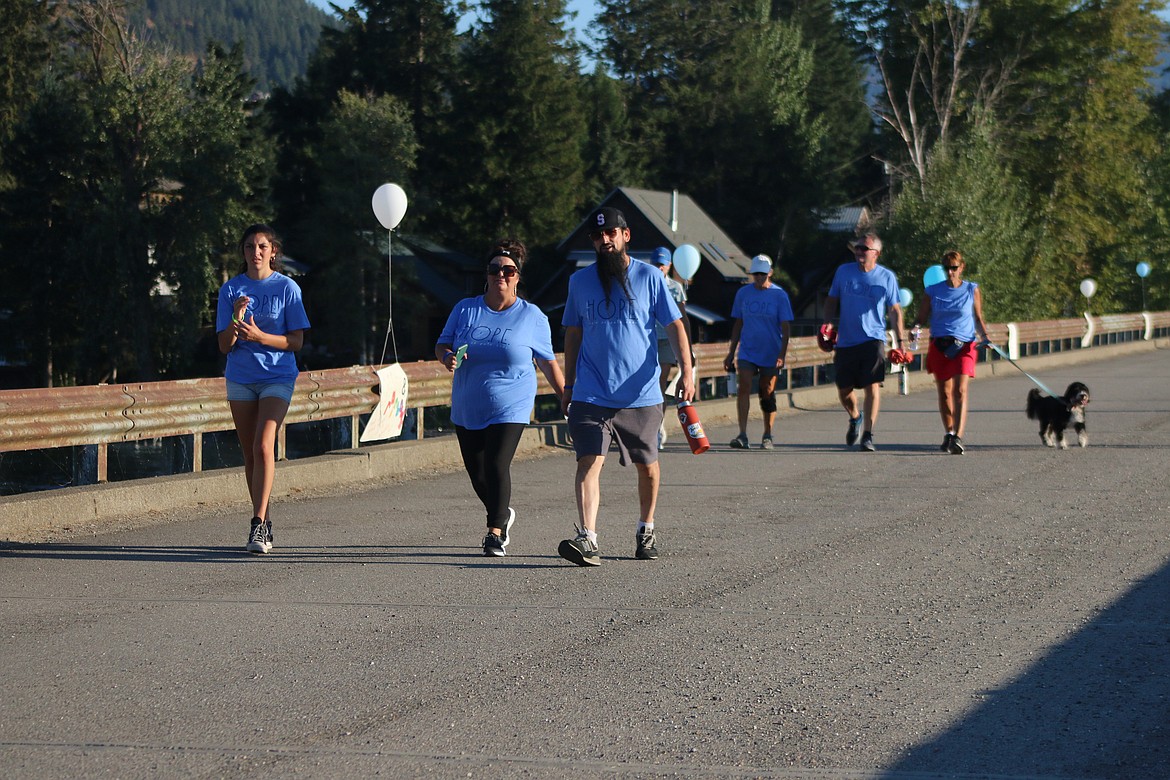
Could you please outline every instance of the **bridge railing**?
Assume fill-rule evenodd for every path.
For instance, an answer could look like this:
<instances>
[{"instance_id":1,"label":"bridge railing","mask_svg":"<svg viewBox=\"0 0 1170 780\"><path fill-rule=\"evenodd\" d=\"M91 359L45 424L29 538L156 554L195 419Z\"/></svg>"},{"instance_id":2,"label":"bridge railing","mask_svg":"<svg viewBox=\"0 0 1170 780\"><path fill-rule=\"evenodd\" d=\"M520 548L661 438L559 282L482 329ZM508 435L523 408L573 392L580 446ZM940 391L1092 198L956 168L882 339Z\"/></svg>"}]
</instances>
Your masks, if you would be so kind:
<instances>
[{"instance_id":1,"label":"bridge railing","mask_svg":"<svg viewBox=\"0 0 1170 780\"><path fill-rule=\"evenodd\" d=\"M96 447L96 478L99 483L108 480L108 447L113 444L178 436L193 436L191 468L202 471L202 436L207 434L234 430L222 377L164 382L0 391L0 453L86 445ZM1170 311L989 325L991 340L1008 349L1013 358L1170 335ZM377 366L354 366L349 368L301 372L286 421L287 425L332 420L347 421L345 441L349 447L357 447L361 417L372 412L378 400ZM450 374L435 360L402 365L409 379L409 404L416 414L415 437L423 437L422 411L449 404ZM792 338L781 384L786 389L811 386L828 382L832 356L819 349L813 336ZM708 396L714 395L716 381L725 375L722 365L728 343L695 344L699 378ZM552 391L538 372L540 394ZM282 458L286 450L283 427L278 448ZM916 360L910 370L920 370L921 360Z\"/></svg>"}]
</instances>

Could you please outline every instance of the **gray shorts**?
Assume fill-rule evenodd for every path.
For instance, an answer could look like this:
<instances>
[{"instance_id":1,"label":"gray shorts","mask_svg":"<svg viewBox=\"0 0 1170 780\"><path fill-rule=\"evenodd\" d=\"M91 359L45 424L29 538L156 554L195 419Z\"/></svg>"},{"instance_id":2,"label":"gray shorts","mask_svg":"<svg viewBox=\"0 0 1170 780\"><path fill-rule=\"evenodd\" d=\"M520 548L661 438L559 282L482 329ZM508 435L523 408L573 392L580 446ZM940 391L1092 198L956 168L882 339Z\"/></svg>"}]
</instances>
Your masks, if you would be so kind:
<instances>
[{"instance_id":1,"label":"gray shorts","mask_svg":"<svg viewBox=\"0 0 1170 780\"><path fill-rule=\"evenodd\" d=\"M836 371L835 384L839 389L858 389L882 383L885 377L886 344L882 341L872 340L851 347L835 349L834 364Z\"/></svg>"},{"instance_id":2,"label":"gray shorts","mask_svg":"<svg viewBox=\"0 0 1170 780\"><path fill-rule=\"evenodd\" d=\"M605 456L609 450L611 440L617 443L621 465L625 466L632 462L645 465L655 463L658 459L658 432L663 420L663 407L661 403L643 407L615 409L582 402L571 402L569 412L568 425L577 459L592 455Z\"/></svg>"}]
</instances>

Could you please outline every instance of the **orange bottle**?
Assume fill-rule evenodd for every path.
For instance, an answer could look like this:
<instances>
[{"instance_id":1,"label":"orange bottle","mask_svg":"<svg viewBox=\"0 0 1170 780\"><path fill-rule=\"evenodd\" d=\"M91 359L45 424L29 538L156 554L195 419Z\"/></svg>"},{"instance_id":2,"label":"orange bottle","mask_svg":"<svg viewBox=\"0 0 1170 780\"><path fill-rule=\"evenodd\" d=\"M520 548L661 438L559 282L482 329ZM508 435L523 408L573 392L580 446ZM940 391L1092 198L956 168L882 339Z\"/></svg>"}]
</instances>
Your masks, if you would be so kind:
<instances>
[{"instance_id":1,"label":"orange bottle","mask_svg":"<svg viewBox=\"0 0 1170 780\"><path fill-rule=\"evenodd\" d=\"M707 451L710 446L708 439L704 432L697 412L691 403L687 401L680 401L677 406L678 418L684 433L692 450L693 454L700 454Z\"/></svg>"}]
</instances>

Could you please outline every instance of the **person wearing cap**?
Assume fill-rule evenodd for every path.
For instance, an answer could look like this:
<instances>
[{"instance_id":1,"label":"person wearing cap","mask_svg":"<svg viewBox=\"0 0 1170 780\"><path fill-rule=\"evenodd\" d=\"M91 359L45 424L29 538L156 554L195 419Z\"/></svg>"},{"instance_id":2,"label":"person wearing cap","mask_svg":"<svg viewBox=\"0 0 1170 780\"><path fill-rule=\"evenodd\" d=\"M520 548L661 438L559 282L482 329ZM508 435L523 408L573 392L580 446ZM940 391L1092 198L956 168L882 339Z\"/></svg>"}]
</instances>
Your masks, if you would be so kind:
<instances>
[{"instance_id":1,"label":"person wearing cap","mask_svg":"<svg viewBox=\"0 0 1170 780\"><path fill-rule=\"evenodd\" d=\"M664 417L654 323L664 324L670 346L680 363L679 400L692 401L694 394L689 342L679 310L671 296L662 273L646 263L632 262L626 249L631 235L624 215L616 208L601 208L587 217L587 228L598 259L595 263L572 274L562 322L565 327L565 391L562 402L577 459L575 486L579 525L575 539L561 541L558 554L581 567L601 564L597 532L601 474L611 441L617 444L622 466L634 462L638 477L639 519L635 536L635 559L652 560L658 557L654 524L660 475L656 437Z\"/></svg>"},{"instance_id":2,"label":"person wearing cap","mask_svg":"<svg viewBox=\"0 0 1170 780\"><path fill-rule=\"evenodd\" d=\"M511 505L511 463L524 430L531 418L537 387L534 361L558 397L562 397L564 380L552 346L550 326L544 311L518 296L518 287L527 255L525 244L514 238L496 240L486 255L487 281L483 295L464 299L455 306L435 344L435 355L452 373L451 414L464 464L476 494L486 510L487 531L482 543L484 556L503 557L511 540L510 530L517 516Z\"/></svg>"},{"instance_id":3,"label":"person wearing cap","mask_svg":"<svg viewBox=\"0 0 1170 780\"><path fill-rule=\"evenodd\" d=\"M733 324L728 353L724 361L724 369L737 375L737 412L740 434L729 443L732 448L745 449L749 447L747 428L752 380L758 375L758 397L764 423L760 449L773 449L772 431L777 409L775 389L779 369L784 365L790 337L790 330L793 314L789 297L786 292L771 282L772 260L763 254L752 257L750 268L751 283L740 288L735 295L732 310Z\"/></svg>"},{"instance_id":4,"label":"person wearing cap","mask_svg":"<svg viewBox=\"0 0 1170 780\"><path fill-rule=\"evenodd\" d=\"M690 335L689 320L686 313L686 290L680 282L671 277L672 259L670 251L664 247L657 247L652 254L652 262L662 272L668 289L679 310L689 339ZM658 357L660 368L660 386L665 404L665 394L672 369L679 364L672 350L666 330L662 324L655 323L657 341ZM664 415L663 421L658 434L658 443L660 448L668 438Z\"/></svg>"},{"instance_id":5,"label":"person wearing cap","mask_svg":"<svg viewBox=\"0 0 1170 780\"><path fill-rule=\"evenodd\" d=\"M873 433L880 407L880 390L885 374L887 320L892 327L898 349L902 343L903 321L895 273L877 262L882 250L881 238L874 233L867 233L850 246L856 261L839 266L834 275L825 304L825 314L822 332L832 331L834 318L838 318L834 363L839 399L849 418L845 444L850 447L860 439L860 450L866 452L875 452ZM858 407L856 389L864 390L865 397L863 410Z\"/></svg>"}]
</instances>

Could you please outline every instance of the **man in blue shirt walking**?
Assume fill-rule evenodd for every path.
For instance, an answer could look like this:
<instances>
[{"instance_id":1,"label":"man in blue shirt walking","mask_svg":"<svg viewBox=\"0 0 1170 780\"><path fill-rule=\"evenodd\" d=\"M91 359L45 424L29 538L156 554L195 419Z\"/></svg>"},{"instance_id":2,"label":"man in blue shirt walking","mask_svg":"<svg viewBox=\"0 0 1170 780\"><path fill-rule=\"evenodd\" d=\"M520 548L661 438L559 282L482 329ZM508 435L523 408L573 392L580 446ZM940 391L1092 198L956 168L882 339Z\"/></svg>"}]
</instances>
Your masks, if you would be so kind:
<instances>
[{"instance_id":1,"label":"man in blue shirt walking","mask_svg":"<svg viewBox=\"0 0 1170 780\"><path fill-rule=\"evenodd\" d=\"M875 452L873 436L880 405L880 388L885 376L887 318L892 326L898 347L902 342L903 321L895 273L877 263L883 246L880 237L873 233L866 233L852 247L856 262L843 264L836 270L825 304L824 328L831 328L833 319L840 313L834 361L839 398L850 419L846 437L846 446L852 446L861 434L860 451ZM856 396L856 389L864 389L864 427Z\"/></svg>"},{"instance_id":2,"label":"man in blue shirt walking","mask_svg":"<svg viewBox=\"0 0 1170 780\"><path fill-rule=\"evenodd\" d=\"M637 469L640 511L635 550L637 559L652 560L658 557L654 528L654 517L659 485L658 434L663 415L655 322L663 324L680 369L678 400L693 400L694 392L689 343L679 311L668 290L662 273L647 263L632 262L626 250L631 234L622 211L605 207L590 215L590 236L598 261L572 275L562 323L565 327L565 392L562 400L577 458L575 489L579 523L576 538L562 541L558 554L581 567L600 565L596 523L600 500L600 476L611 441L618 445L622 466L632 461Z\"/></svg>"}]
</instances>

